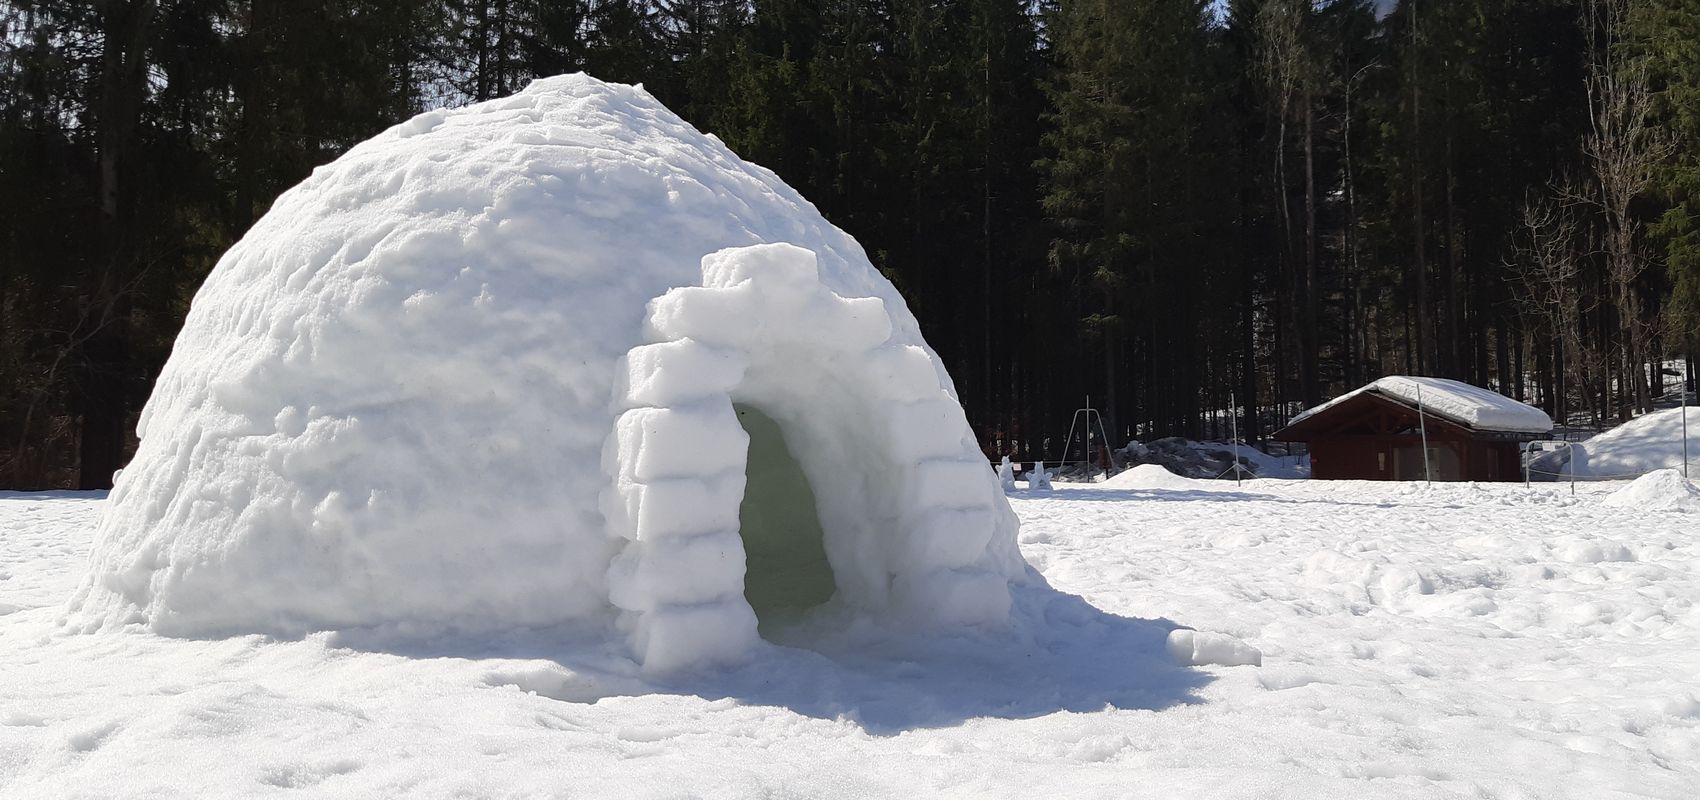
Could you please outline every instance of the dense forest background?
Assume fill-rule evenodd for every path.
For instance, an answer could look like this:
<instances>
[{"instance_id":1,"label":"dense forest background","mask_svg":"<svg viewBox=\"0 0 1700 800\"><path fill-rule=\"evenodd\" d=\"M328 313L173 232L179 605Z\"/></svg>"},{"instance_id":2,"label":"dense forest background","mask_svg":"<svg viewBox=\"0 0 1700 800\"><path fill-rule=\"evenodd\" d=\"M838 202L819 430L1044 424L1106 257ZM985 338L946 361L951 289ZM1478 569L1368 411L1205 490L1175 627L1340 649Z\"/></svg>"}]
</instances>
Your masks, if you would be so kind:
<instances>
[{"instance_id":1,"label":"dense forest background","mask_svg":"<svg viewBox=\"0 0 1700 800\"><path fill-rule=\"evenodd\" d=\"M133 446L134 421L197 287L225 249L286 189L355 143L421 110L500 97L541 75L583 70L607 80L640 83L687 119L780 175L858 239L903 293L956 380L970 419L989 447L1023 443L1022 459L1054 457L1072 413L1091 394L1116 439L1223 436L1232 393L1242 436L1257 441L1295 411L1386 373L1444 375L1495 388L1583 425L1644 411L1677 386L1659 363L1691 353L1700 317L1700 0L1284 0L4 0L0 11L0 487L106 486Z\"/></svg>"}]
</instances>

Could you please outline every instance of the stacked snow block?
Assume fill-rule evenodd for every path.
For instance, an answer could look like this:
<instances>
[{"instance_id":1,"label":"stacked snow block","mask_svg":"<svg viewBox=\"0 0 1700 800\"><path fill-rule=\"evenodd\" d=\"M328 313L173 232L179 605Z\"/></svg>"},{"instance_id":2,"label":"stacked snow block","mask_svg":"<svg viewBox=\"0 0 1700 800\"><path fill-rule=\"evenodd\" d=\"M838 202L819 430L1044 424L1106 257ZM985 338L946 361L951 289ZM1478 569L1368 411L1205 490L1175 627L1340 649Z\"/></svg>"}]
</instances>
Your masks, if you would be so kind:
<instances>
[{"instance_id":1,"label":"stacked snow block","mask_svg":"<svg viewBox=\"0 0 1700 800\"><path fill-rule=\"evenodd\" d=\"M651 302L645 330L652 343L633 348L622 362L615 389L618 419L604 449L603 468L612 481L601 502L610 534L626 542L608 572L610 599L620 610L637 655L650 671L669 671L700 663L732 661L756 645L756 617L742 596L745 565L738 516L744 485L748 439L737 419L732 402L786 403L774 380L803 379L825 364L863 395L849 400L852 416L868 419L878 441L837 443L842 421L792 414L814 447L798 454L815 475L837 476L814 485L833 571L841 576L839 601L925 621L953 624L1002 623L1009 617L1008 579L993 566L988 547L998 526L995 478L974 450L962 409L945 390L930 355L918 347L890 343L891 322L880 298L843 298L820 284L813 252L790 245L760 245L721 251L703 258L703 285L672 290ZM836 454L878 452L878 464L844 455L841 462L822 463ZM868 520L890 520L896 529L870 525ZM874 562L847 554L882 553ZM867 472L896 472L881 482ZM878 574L841 575L858 569Z\"/></svg>"},{"instance_id":2,"label":"stacked snow block","mask_svg":"<svg viewBox=\"0 0 1700 800\"><path fill-rule=\"evenodd\" d=\"M757 640L755 615L741 595L745 565L737 515L745 484L744 469L748 438L739 424L725 388L708 379L693 389L690 368L708 363L742 372L742 361L729 354L719 359L700 343L683 341L635 348L640 357L627 360L637 378L626 398L627 405L662 400L667 406L633 406L621 414L604 453L604 467L613 480L601 503L611 533L628 541L608 570L610 602L626 612L635 650L648 669L667 672L700 661L730 661L748 651Z\"/></svg>"}]
</instances>

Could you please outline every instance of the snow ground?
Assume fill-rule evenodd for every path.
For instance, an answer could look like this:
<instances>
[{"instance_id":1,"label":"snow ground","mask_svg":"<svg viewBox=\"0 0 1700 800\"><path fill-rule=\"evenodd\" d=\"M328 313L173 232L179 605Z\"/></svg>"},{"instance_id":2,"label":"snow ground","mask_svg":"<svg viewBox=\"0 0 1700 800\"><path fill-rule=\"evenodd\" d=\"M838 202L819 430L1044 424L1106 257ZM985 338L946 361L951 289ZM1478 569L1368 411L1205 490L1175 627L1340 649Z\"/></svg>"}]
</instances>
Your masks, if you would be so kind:
<instances>
[{"instance_id":1,"label":"snow ground","mask_svg":"<svg viewBox=\"0 0 1700 800\"><path fill-rule=\"evenodd\" d=\"M282 642L255 635L224 640L172 640L144 633L60 634L55 621L83 572L99 496L0 494L0 797L300 796L651 797L1289 797L1694 798L1700 777L1700 552L1691 515L1607 508L1601 499L1622 484L1542 487L1257 481L1240 490L1062 488L1012 499L1023 521L1021 550L1055 588L1022 590L1048 623L1030 637L951 638L792 630L815 650L772 647L741 668L651 683L593 633L558 630L421 647L343 633ZM1168 660L1163 641L1176 624L1240 638L1262 651L1262 667L1181 667Z\"/></svg>"}]
</instances>

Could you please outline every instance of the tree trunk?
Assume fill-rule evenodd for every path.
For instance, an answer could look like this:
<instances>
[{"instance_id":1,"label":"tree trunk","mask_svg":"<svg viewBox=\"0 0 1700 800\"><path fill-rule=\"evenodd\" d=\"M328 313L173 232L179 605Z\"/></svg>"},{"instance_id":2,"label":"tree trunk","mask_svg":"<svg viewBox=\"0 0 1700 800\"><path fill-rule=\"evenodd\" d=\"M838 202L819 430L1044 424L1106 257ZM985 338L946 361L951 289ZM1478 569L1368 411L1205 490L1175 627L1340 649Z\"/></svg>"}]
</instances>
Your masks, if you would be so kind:
<instances>
[{"instance_id":1,"label":"tree trunk","mask_svg":"<svg viewBox=\"0 0 1700 800\"><path fill-rule=\"evenodd\" d=\"M83 371L78 401L81 417L79 488L87 489L110 488L114 472L122 466L126 439L130 378L128 325L130 281L134 259L131 226L135 191L127 180L129 154L147 86L146 43L155 6L154 0L109 3L104 9L100 86L97 114L99 202L102 260L91 280L84 319L89 327L81 344Z\"/></svg>"},{"instance_id":2,"label":"tree trunk","mask_svg":"<svg viewBox=\"0 0 1700 800\"><path fill-rule=\"evenodd\" d=\"M1318 263L1315 168L1314 163L1314 111L1312 99L1308 91L1303 96L1305 120L1304 135L1306 239L1306 259L1303 286L1303 319L1301 331L1301 376L1303 399L1307 408L1319 405L1321 401L1318 366L1320 345L1318 331Z\"/></svg>"},{"instance_id":3,"label":"tree trunk","mask_svg":"<svg viewBox=\"0 0 1700 800\"><path fill-rule=\"evenodd\" d=\"M1342 140L1344 161L1343 186L1346 202L1346 215L1343 230L1343 244L1346 252L1351 290L1348 317L1349 345L1348 343L1346 373L1347 391L1365 384L1362 371L1366 353L1363 310L1363 278L1358 250L1357 229L1358 222L1355 187L1355 177L1352 144L1352 91L1356 75L1346 83L1344 125Z\"/></svg>"},{"instance_id":4,"label":"tree trunk","mask_svg":"<svg viewBox=\"0 0 1700 800\"><path fill-rule=\"evenodd\" d=\"M1416 5L1413 1L1410 5L1411 23L1411 64L1410 68L1412 128L1412 209L1413 267L1416 286L1415 336L1416 372L1423 375L1433 366L1431 362L1427 316L1430 312L1429 292L1425 246L1426 228L1424 219L1423 198L1421 127L1421 95L1417 59L1419 44Z\"/></svg>"}]
</instances>

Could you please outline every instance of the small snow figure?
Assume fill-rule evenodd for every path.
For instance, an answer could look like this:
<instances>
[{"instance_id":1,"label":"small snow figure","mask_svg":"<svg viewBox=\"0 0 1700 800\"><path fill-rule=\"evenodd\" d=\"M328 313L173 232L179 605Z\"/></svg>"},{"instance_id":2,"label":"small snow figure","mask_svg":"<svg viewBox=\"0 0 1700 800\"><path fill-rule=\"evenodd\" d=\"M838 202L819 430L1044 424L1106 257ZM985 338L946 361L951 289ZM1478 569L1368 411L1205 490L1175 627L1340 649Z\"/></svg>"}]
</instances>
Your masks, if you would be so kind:
<instances>
[{"instance_id":1,"label":"small snow figure","mask_svg":"<svg viewBox=\"0 0 1700 800\"><path fill-rule=\"evenodd\" d=\"M998 468L998 476L1005 492L1013 492L1015 488L1014 468L1008 456L1002 456L1001 462Z\"/></svg>"},{"instance_id":2,"label":"small snow figure","mask_svg":"<svg viewBox=\"0 0 1700 800\"><path fill-rule=\"evenodd\" d=\"M1031 492L1035 490L1046 491L1052 490L1050 475L1045 469L1045 463L1041 461L1036 463L1034 468L1028 475L1028 488Z\"/></svg>"}]
</instances>

